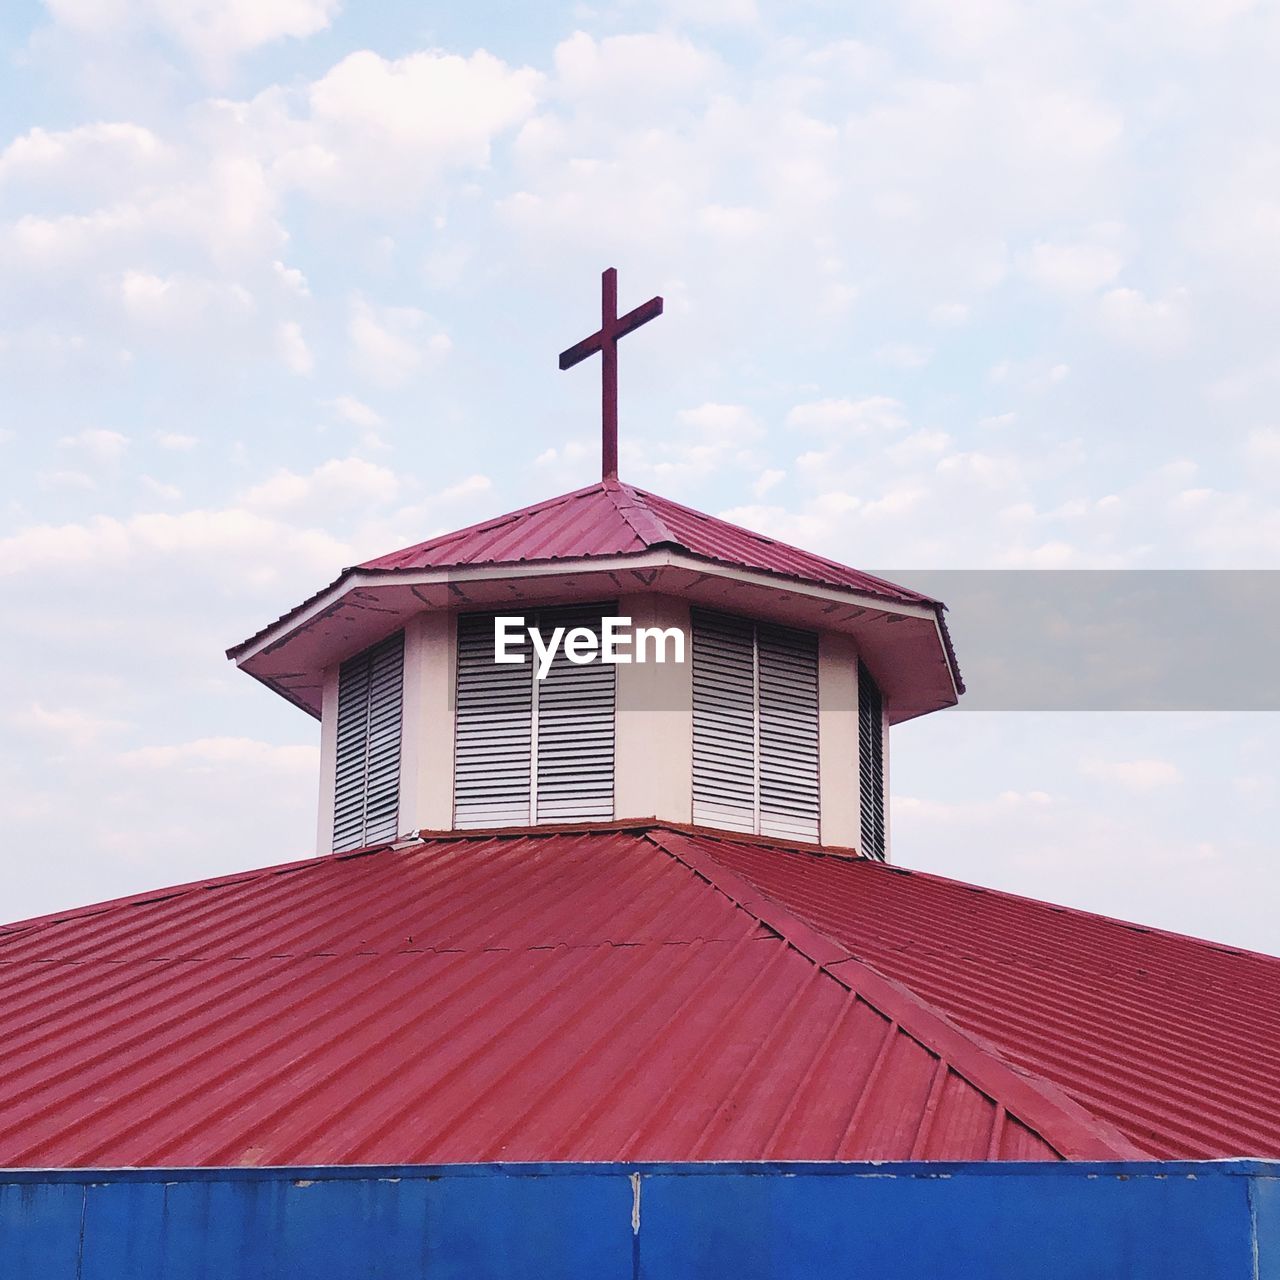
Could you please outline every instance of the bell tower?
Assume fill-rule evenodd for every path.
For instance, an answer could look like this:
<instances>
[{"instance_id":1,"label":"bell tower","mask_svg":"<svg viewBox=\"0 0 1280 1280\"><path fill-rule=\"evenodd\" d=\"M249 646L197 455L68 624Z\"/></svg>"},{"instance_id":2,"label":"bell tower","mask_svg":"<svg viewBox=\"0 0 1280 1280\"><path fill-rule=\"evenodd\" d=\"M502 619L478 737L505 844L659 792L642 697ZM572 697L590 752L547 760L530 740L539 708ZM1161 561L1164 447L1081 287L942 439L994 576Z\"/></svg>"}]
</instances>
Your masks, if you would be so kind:
<instances>
[{"instance_id":1,"label":"bell tower","mask_svg":"<svg viewBox=\"0 0 1280 1280\"><path fill-rule=\"evenodd\" d=\"M955 703L963 690L939 601L627 485L617 478L617 341L663 311L659 297L618 318L615 271L603 275L601 329L560 355L564 369L599 351L602 358L602 480L596 484L345 569L334 582L227 655L268 686L322 721L318 851L355 849L433 831L656 822L682 824L836 848L883 860L889 853L887 791L889 726Z\"/></svg>"}]
</instances>

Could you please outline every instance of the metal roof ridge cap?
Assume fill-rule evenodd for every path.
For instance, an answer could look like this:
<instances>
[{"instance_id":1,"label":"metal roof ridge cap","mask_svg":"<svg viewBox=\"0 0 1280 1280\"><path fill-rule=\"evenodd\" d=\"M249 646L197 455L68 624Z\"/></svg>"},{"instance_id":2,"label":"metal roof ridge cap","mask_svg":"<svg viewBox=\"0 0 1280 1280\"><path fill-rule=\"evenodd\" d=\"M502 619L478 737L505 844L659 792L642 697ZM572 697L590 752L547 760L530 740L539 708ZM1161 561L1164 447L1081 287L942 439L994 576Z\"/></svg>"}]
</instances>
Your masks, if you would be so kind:
<instances>
[{"instance_id":1,"label":"metal roof ridge cap","mask_svg":"<svg viewBox=\"0 0 1280 1280\"><path fill-rule=\"evenodd\" d=\"M925 1047L947 1061L964 1078L1036 1132L1067 1159L1152 1159L1151 1155L1108 1122L1095 1115L1054 1083L1009 1062L994 1045L954 1024L947 1015L906 986L884 974L752 884L749 880L719 863L712 854L693 847L684 832L651 829L646 838L698 874L854 994L895 1022ZM856 985L835 966L856 968L861 979Z\"/></svg>"},{"instance_id":2,"label":"metal roof ridge cap","mask_svg":"<svg viewBox=\"0 0 1280 1280\"><path fill-rule=\"evenodd\" d=\"M655 498L699 519L712 521L758 542L790 551L847 572L854 572L900 594L906 593L916 597L916 603L939 604L943 602L875 574L860 570L833 558L736 523L698 510L676 500L628 485L634 494L641 499Z\"/></svg>"},{"instance_id":3,"label":"metal roof ridge cap","mask_svg":"<svg viewBox=\"0 0 1280 1280\"><path fill-rule=\"evenodd\" d=\"M631 485L616 480L603 482L603 486L619 515L637 537L648 547L664 543L669 543L679 546L683 545L666 523L649 507L642 494ZM623 501L624 494L629 501Z\"/></svg>"},{"instance_id":4,"label":"metal roof ridge cap","mask_svg":"<svg viewBox=\"0 0 1280 1280\"><path fill-rule=\"evenodd\" d=\"M673 536L673 544L680 554L702 563L734 572L755 574L801 586L842 593L872 602L874 607L880 609L899 609L912 607L930 611L924 615L936 617L936 609L942 602L921 595L916 599L907 599L900 595L892 595L872 588L831 582L800 572L747 564L691 549L686 543ZM827 563L846 570L851 569L828 559ZM886 582L866 573L867 578L876 582ZM789 550L801 550L790 546ZM816 561L824 558L815 556ZM857 574L863 571L851 570Z\"/></svg>"}]
</instances>

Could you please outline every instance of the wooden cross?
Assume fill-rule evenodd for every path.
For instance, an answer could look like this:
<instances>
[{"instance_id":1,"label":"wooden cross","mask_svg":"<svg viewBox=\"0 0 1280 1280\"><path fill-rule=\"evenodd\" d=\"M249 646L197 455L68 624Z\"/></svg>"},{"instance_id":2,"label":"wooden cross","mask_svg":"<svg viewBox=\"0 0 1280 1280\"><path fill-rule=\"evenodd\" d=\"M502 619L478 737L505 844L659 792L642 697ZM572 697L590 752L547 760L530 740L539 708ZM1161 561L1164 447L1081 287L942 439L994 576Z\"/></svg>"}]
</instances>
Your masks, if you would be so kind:
<instances>
[{"instance_id":1,"label":"wooden cross","mask_svg":"<svg viewBox=\"0 0 1280 1280\"><path fill-rule=\"evenodd\" d=\"M609 267L602 275L601 329L560 354L559 367L563 372L596 352L602 353L602 479L615 481L618 476L617 389L617 340L663 313L663 298L656 296L619 319L617 312L617 270Z\"/></svg>"}]
</instances>

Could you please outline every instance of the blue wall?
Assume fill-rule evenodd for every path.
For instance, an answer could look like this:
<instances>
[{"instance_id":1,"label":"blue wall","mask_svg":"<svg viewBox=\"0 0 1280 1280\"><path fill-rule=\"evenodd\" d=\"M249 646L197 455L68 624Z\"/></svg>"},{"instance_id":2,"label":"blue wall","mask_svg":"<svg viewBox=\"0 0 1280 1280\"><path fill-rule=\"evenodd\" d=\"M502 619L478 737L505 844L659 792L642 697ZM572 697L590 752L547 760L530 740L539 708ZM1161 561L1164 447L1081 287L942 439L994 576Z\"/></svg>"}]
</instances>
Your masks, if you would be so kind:
<instances>
[{"instance_id":1,"label":"blue wall","mask_svg":"<svg viewBox=\"0 0 1280 1280\"><path fill-rule=\"evenodd\" d=\"M502 1165L210 1170L0 1171L0 1277L39 1280L246 1280L252 1278L491 1280L573 1277L585 1280L674 1280L686 1277L912 1280L1086 1280L1097 1276L1139 1280L1280 1280L1280 1164L1237 1161L1196 1164L918 1164Z\"/></svg>"}]
</instances>

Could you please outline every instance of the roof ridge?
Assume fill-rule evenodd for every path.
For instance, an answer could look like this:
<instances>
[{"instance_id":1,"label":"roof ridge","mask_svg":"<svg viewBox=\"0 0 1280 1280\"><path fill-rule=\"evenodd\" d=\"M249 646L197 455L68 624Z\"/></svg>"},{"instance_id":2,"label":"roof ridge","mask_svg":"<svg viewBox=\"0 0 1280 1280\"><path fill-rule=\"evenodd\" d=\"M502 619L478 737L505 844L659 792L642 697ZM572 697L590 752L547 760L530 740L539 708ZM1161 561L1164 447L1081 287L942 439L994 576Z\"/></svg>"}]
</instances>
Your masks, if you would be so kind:
<instances>
[{"instance_id":1,"label":"roof ridge","mask_svg":"<svg viewBox=\"0 0 1280 1280\"><path fill-rule=\"evenodd\" d=\"M1007 1060L995 1045L957 1026L946 1014L904 984L889 977L714 858L713 854L696 846L685 833L656 827L645 838L694 872L783 939L852 993L895 1022L919 1043L948 1062L955 1071L1037 1133L1066 1159L1148 1159L1152 1157L1112 1124L1094 1114L1052 1082Z\"/></svg>"},{"instance_id":2,"label":"roof ridge","mask_svg":"<svg viewBox=\"0 0 1280 1280\"><path fill-rule=\"evenodd\" d=\"M630 485L616 481L603 481L603 487L622 519L639 539L648 547L664 543L679 543L679 539L666 523L649 506L640 492Z\"/></svg>"},{"instance_id":3,"label":"roof ridge","mask_svg":"<svg viewBox=\"0 0 1280 1280\"><path fill-rule=\"evenodd\" d=\"M697 519L709 519L760 544L779 548L841 570L848 567L841 562L820 553L807 550L795 544L726 519L722 516L705 513L664 495L638 489L628 485L634 494L642 500L653 498ZM859 574L868 580L888 589L888 594L899 598L905 590L917 598L917 602L937 605L942 603L932 597L911 588L905 588L883 577L860 570ZM875 594L872 590L866 594Z\"/></svg>"}]
</instances>

